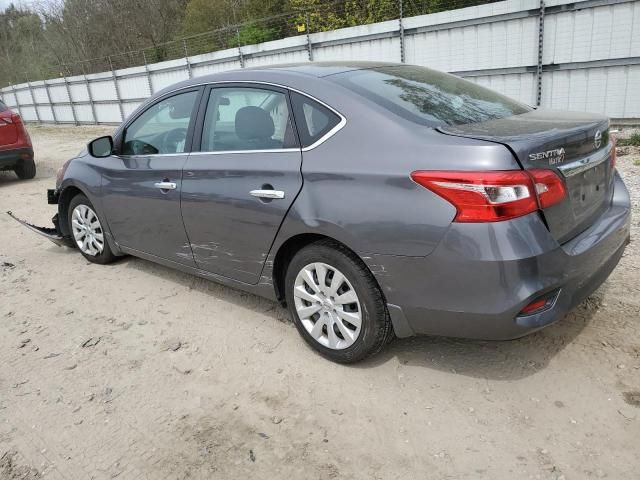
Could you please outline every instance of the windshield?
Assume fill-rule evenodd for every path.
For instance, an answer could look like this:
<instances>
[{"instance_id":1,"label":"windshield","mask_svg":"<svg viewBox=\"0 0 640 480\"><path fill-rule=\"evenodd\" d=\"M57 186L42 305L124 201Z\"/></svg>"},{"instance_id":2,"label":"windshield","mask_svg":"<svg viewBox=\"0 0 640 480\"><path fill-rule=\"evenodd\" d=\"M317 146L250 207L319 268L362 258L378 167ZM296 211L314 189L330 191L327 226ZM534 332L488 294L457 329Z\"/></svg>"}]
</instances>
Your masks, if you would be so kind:
<instances>
[{"instance_id":1,"label":"windshield","mask_svg":"<svg viewBox=\"0 0 640 480\"><path fill-rule=\"evenodd\" d=\"M481 122L525 113L533 109L527 106L493 91L452 75L417 66L387 66L371 69L350 71L325 77L372 101L397 115L416 123L433 127L445 125L457 125Z\"/></svg>"}]
</instances>

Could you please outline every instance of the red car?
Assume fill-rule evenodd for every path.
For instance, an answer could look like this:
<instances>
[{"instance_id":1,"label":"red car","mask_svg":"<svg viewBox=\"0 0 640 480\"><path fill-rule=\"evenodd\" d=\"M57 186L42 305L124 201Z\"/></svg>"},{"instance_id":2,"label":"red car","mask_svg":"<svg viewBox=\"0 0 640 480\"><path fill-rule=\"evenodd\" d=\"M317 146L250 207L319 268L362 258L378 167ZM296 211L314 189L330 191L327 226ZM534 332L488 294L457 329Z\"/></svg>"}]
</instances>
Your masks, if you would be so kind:
<instances>
[{"instance_id":1,"label":"red car","mask_svg":"<svg viewBox=\"0 0 640 480\"><path fill-rule=\"evenodd\" d=\"M15 113L0 100L0 171L9 170L13 170L20 179L30 179L35 177L36 169L32 145L31 140L19 114Z\"/></svg>"}]
</instances>

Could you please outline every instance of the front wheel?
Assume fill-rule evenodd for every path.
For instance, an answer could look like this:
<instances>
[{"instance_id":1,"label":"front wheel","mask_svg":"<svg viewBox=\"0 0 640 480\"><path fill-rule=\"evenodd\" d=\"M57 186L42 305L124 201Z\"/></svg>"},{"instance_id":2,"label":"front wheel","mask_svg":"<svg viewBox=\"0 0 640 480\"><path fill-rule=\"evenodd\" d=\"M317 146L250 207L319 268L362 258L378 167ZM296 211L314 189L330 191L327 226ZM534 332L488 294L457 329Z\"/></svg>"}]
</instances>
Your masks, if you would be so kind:
<instances>
[{"instance_id":1,"label":"front wheel","mask_svg":"<svg viewBox=\"0 0 640 480\"><path fill-rule=\"evenodd\" d=\"M312 244L299 251L290 262L285 279L286 301L294 322L300 334L311 347L330 360L341 363L354 363L379 352L393 335L392 327L382 294L372 275L360 259L345 247L330 241L321 241Z\"/></svg>"},{"instance_id":2,"label":"front wheel","mask_svg":"<svg viewBox=\"0 0 640 480\"><path fill-rule=\"evenodd\" d=\"M95 210L88 198L82 194L78 194L71 200L68 211L68 227L71 234L76 245L84 257L91 262L101 264L106 264L114 261L116 257L113 254L105 237L105 233L101 223Z\"/></svg>"}]
</instances>

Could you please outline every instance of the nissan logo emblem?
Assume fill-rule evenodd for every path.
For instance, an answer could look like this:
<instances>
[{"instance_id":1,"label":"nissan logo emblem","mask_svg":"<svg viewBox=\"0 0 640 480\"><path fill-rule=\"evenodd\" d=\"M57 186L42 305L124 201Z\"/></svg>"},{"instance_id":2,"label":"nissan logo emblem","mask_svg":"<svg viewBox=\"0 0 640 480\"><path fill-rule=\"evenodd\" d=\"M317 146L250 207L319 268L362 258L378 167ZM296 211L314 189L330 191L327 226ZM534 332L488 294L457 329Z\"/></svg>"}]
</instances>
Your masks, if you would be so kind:
<instances>
[{"instance_id":1,"label":"nissan logo emblem","mask_svg":"<svg viewBox=\"0 0 640 480\"><path fill-rule=\"evenodd\" d=\"M602 134L600 130L597 130L594 137L594 144L596 149L600 148L602 141Z\"/></svg>"}]
</instances>

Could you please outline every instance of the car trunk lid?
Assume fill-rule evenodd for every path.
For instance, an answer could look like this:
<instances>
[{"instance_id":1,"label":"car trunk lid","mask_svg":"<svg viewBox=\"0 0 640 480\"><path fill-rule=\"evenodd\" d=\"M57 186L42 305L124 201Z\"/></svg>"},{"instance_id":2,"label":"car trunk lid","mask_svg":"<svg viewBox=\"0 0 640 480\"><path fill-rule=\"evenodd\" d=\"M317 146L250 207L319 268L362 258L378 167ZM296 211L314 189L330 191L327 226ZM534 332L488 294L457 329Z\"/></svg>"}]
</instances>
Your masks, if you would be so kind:
<instances>
[{"instance_id":1,"label":"car trunk lid","mask_svg":"<svg viewBox=\"0 0 640 480\"><path fill-rule=\"evenodd\" d=\"M536 110L527 113L479 123L440 127L439 131L446 134L490 141L502 144L508 147L516 157L523 169L552 169L565 183L567 195L563 201L542 210L551 234L561 243L566 242L588 228L610 203L612 192L613 170L610 159L612 147L609 141L609 120L605 117L591 114L545 110Z\"/></svg>"}]
</instances>

